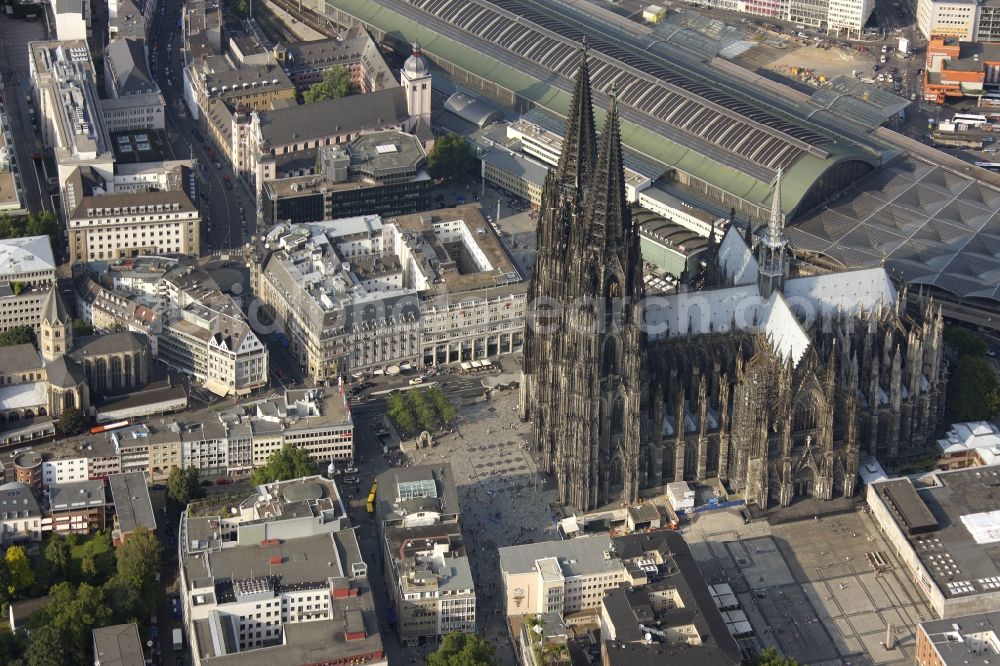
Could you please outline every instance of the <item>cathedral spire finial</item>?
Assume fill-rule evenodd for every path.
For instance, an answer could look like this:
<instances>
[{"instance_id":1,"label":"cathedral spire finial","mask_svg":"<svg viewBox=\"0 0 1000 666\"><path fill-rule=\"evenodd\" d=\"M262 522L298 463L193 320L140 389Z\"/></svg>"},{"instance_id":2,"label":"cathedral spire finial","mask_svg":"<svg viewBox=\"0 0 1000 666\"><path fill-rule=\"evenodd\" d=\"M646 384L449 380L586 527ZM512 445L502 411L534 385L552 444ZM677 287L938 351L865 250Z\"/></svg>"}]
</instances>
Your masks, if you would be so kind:
<instances>
[{"instance_id":1,"label":"cathedral spire finial","mask_svg":"<svg viewBox=\"0 0 1000 666\"><path fill-rule=\"evenodd\" d=\"M784 230L785 218L782 212L781 195L781 181L783 173L782 168L779 167L776 178L772 200L771 212L768 224L768 240L770 245L775 246L781 243L781 237Z\"/></svg>"},{"instance_id":2,"label":"cathedral spire finial","mask_svg":"<svg viewBox=\"0 0 1000 666\"><path fill-rule=\"evenodd\" d=\"M565 186L581 188L587 183L590 169L596 155L596 134L593 116L591 89L586 39L580 49L580 62L576 76L574 91L567 119L566 135L557 169L557 176L560 183Z\"/></svg>"}]
</instances>

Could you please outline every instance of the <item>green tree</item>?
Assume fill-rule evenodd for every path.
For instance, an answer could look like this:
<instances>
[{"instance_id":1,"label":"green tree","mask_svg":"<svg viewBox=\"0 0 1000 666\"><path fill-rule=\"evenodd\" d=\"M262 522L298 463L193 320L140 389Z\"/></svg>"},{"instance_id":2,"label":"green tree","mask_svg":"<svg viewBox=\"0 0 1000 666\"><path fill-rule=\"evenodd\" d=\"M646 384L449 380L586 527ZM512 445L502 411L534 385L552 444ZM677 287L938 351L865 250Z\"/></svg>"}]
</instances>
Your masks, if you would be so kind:
<instances>
[{"instance_id":1,"label":"green tree","mask_svg":"<svg viewBox=\"0 0 1000 666\"><path fill-rule=\"evenodd\" d=\"M64 436L74 436L84 431L87 427L90 421L79 409L71 408L63 410L56 424L56 428L59 433Z\"/></svg>"},{"instance_id":2,"label":"green tree","mask_svg":"<svg viewBox=\"0 0 1000 666\"><path fill-rule=\"evenodd\" d=\"M166 484L166 494L169 501L179 508L183 508L191 501L203 497L205 493L200 483L198 471L195 467L180 468L174 467L169 474Z\"/></svg>"},{"instance_id":3,"label":"green tree","mask_svg":"<svg viewBox=\"0 0 1000 666\"><path fill-rule=\"evenodd\" d=\"M1 332L0 333L0 347L3 347L22 344L35 344L36 340L32 326L16 326Z\"/></svg>"},{"instance_id":4,"label":"green tree","mask_svg":"<svg viewBox=\"0 0 1000 666\"><path fill-rule=\"evenodd\" d=\"M6 628L0 628L0 663L5 664L17 664L21 655L22 649L18 641L12 632Z\"/></svg>"},{"instance_id":5,"label":"green tree","mask_svg":"<svg viewBox=\"0 0 1000 666\"><path fill-rule=\"evenodd\" d=\"M437 412L439 420L446 425L451 425L457 419L458 411L454 404L451 402L439 388L435 386L430 388L427 393Z\"/></svg>"},{"instance_id":6,"label":"green tree","mask_svg":"<svg viewBox=\"0 0 1000 666\"><path fill-rule=\"evenodd\" d=\"M56 215L49 211L44 211L39 215L29 215L26 220L25 227L26 235L31 236L48 235L54 251L61 246L60 229Z\"/></svg>"},{"instance_id":7,"label":"green tree","mask_svg":"<svg viewBox=\"0 0 1000 666\"><path fill-rule=\"evenodd\" d=\"M962 356L958 362L957 367L951 376L948 386L947 409L951 422L987 420L995 418L1000 407L1000 386L993 368L986 358L971 356Z\"/></svg>"},{"instance_id":8,"label":"green tree","mask_svg":"<svg viewBox=\"0 0 1000 666\"><path fill-rule=\"evenodd\" d=\"M431 403L427 399L423 391L416 390L412 390L408 392L408 397L422 429L431 431L435 429L438 423L436 411Z\"/></svg>"},{"instance_id":9,"label":"green tree","mask_svg":"<svg viewBox=\"0 0 1000 666\"><path fill-rule=\"evenodd\" d=\"M56 630L66 656L66 663L86 663L92 655L91 634L93 628L110 625L113 621L113 612L107 601L105 592L102 588L84 583L77 587L67 582L62 582L53 586L50 590L51 601L31 620L32 629L30 641L34 643L36 630L41 627L50 627Z\"/></svg>"},{"instance_id":10,"label":"green tree","mask_svg":"<svg viewBox=\"0 0 1000 666\"><path fill-rule=\"evenodd\" d=\"M68 577L72 561L71 547L68 541L58 534L53 534L44 548L44 558L52 568L52 573L60 579L64 579Z\"/></svg>"},{"instance_id":11,"label":"green tree","mask_svg":"<svg viewBox=\"0 0 1000 666\"><path fill-rule=\"evenodd\" d=\"M428 171L433 178L452 180L466 176L472 171L476 161L476 156L472 147L463 136L449 133L435 139L434 145L427 157Z\"/></svg>"},{"instance_id":12,"label":"green tree","mask_svg":"<svg viewBox=\"0 0 1000 666\"><path fill-rule=\"evenodd\" d=\"M982 357L986 355L987 346L983 339L975 333L963 327L951 325L944 328L944 339L947 349L953 357L974 356Z\"/></svg>"},{"instance_id":13,"label":"green tree","mask_svg":"<svg viewBox=\"0 0 1000 666\"><path fill-rule=\"evenodd\" d=\"M751 660L751 666L799 666L799 662L795 658L782 656L774 647L768 647Z\"/></svg>"},{"instance_id":14,"label":"green tree","mask_svg":"<svg viewBox=\"0 0 1000 666\"><path fill-rule=\"evenodd\" d=\"M74 318L72 322L73 335L76 337L81 337L93 335L93 327L88 323L82 319L78 318Z\"/></svg>"},{"instance_id":15,"label":"green tree","mask_svg":"<svg viewBox=\"0 0 1000 666\"><path fill-rule=\"evenodd\" d=\"M315 475L319 473L319 466L304 449L292 445L286 444L269 458L265 465L254 470L251 476L251 483L257 485Z\"/></svg>"},{"instance_id":16,"label":"green tree","mask_svg":"<svg viewBox=\"0 0 1000 666\"><path fill-rule=\"evenodd\" d=\"M303 99L306 104L349 96L358 92L349 69L341 64L326 71L322 80L312 86L303 93Z\"/></svg>"},{"instance_id":17,"label":"green tree","mask_svg":"<svg viewBox=\"0 0 1000 666\"><path fill-rule=\"evenodd\" d=\"M33 631L25 653L25 659L28 666L63 666L69 662L66 646L64 645L60 631L53 626L42 626Z\"/></svg>"},{"instance_id":18,"label":"green tree","mask_svg":"<svg viewBox=\"0 0 1000 666\"><path fill-rule=\"evenodd\" d=\"M412 433L416 431L417 427L417 419L413 412L411 404L403 392L396 391L391 394L387 400L387 414L399 430L406 433Z\"/></svg>"},{"instance_id":19,"label":"green tree","mask_svg":"<svg viewBox=\"0 0 1000 666\"><path fill-rule=\"evenodd\" d=\"M494 648L488 641L474 634L469 634L454 632L445 636L437 650L429 655L427 660L428 666L492 666L498 663L494 658Z\"/></svg>"},{"instance_id":20,"label":"green tree","mask_svg":"<svg viewBox=\"0 0 1000 666\"><path fill-rule=\"evenodd\" d=\"M245 18L250 15L250 8L248 0L236 0L231 5L232 11L240 17Z\"/></svg>"},{"instance_id":21,"label":"green tree","mask_svg":"<svg viewBox=\"0 0 1000 666\"><path fill-rule=\"evenodd\" d=\"M33 569L24 549L20 546L13 545L8 548L3 559L8 575L8 593L11 598L26 593L34 583L35 578Z\"/></svg>"},{"instance_id":22,"label":"green tree","mask_svg":"<svg viewBox=\"0 0 1000 666\"><path fill-rule=\"evenodd\" d=\"M93 582L98 577L99 572L94 555L88 553L82 558L81 565L81 573L85 581Z\"/></svg>"}]
</instances>

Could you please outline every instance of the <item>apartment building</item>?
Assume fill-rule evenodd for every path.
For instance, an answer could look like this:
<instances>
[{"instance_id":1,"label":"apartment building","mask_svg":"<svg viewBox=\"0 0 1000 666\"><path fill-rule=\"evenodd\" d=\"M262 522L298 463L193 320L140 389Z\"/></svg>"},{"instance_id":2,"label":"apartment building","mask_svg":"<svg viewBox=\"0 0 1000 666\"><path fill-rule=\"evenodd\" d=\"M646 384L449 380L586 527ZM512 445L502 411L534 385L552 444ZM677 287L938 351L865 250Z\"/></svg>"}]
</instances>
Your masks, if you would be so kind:
<instances>
[{"instance_id":1,"label":"apartment building","mask_svg":"<svg viewBox=\"0 0 1000 666\"><path fill-rule=\"evenodd\" d=\"M173 254L198 256L200 249L200 212L189 196L183 190L124 193L82 197L68 219L70 259L74 262L102 261L147 254Z\"/></svg>"},{"instance_id":2,"label":"apartment building","mask_svg":"<svg viewBox=\"0 0 1000 666\"><path fill-rule=\"evenodd\" d=\"M43 531L61 534L88 534L106 528L108 515L112 506L107 497L104 482L100 480L83 480L67 483L55 483L48 486L47 496L48 502L48 511L41 521Z\"/></svg>"},{"instance_id":3,"label":"apartment building","mask_svg":"<svg viewBox=\"0 0 1000 666\"><path fill-rule=\"evenodd\" d=\"M219 506L210 502L190 505L181 520L178 542L183 623L194 665L229 664L248 659L263 659L271 663L308 663L386 665L387 661L380 636L367 567L335 483L317 476L266 485L231 511L219 511Z\"/></svg>"},{"instance_id":4,"label":"apartment building","mask_svg":"<svg viewBox=\"0 0 1000 666\"><path fill-rule=\"evenodd\" d=\"M0 213L15 215L27 212L25 205L26 198L20 173L17 167L17 158L14 147L13 131L8 114L4 108L0 113Z\"/></svg>"},{"instance_id":5,"label":"apartment building","mask_svg":"<svg viewBox=\"0 0 1000 666\"><path fill-rule=\"evenodd\" d=\"M323 146L317 150L315 174L303 175L279 173L278 178L263 183L261 207L264 221L268 227L281 222L296 224L364 215L394 216L414 213L429 209L431 180L426 170L426 152L416 136L395 131L388 131L362 135L346 145Z\"/></svg>"},{"instance_id":6,"label":"apartment building","mask_svg":"<svg viewBox=\"0 0 1000 666\"><path fill-rule=\"evenodd\" d=\"M926 620L918 623L916 629L915 666L965 666L969 664L984 664L995 663L1000 657L1000 612L993 611L940 619Z\"/></svg>"},{"instance_id":7,"label":"apartment building","mask_svg":"<svg viewBox=\"0 0 1000 666\"><path fill-rule=\"evenodd\" d=\"M42 307L51 289L55 288L55 275L56 265L49 236L33 236L0 240L0 331L19 326L30 326L38 332L41 321Z\"/></svg>"},{"instance_id":8,"label":"apartment building","mask_svg":"<svg viewBox=\"0 0 1000 666\"><path fill-rule=\"evenodd\" d=\"M806 27L834 32L844 32L846 36L855 38L859 37L875 7L874 0L708 0L708 6L769 18L792 22Z\"/></svg>"},{"instance_id":9,"label":"apartment building","mask_svg":"<svg viewBox=\"0 0 1000 666\"><path fill-rule=\"evenodd\" d=\"M344 398L339 391L308 390L288 390L282 395L235 406L221 411L211 418L191 420L175 418L154 424L137 424L109 432L86 436L77 453L60 458L38 460L38 486L45 488L54 483L65 483L108 478L119 473L140 474L150 483L163 483L173 468L193 467L205 478L244 475L267 462L271 455L287 444L303 449L321 466L333 461L349 463L354 460L353 436L354 424Z\"/></svg>"},{"instance_id":10,"label":"apartment building","mask_svg":"<svg viewBox=\"0 0 1000 666\"><path fill-rule=\"evenodd\" d=\"M96 628L92 630L92 637L94 649L93 666L140 666L146 663L137 623L132 623Z\"/></svg>"},{"instance_id":11,"label":"apartment building","mask_svg":"<svg viewBox=\"0 0 1000 666\"><path fill-rule=\"evenodd\" d=\"M114 171L114 157L108 130L102 113L94 71L86 40L29 42L29 73L34 97L40 113L40 130L44 144L54 149L60 187L76 167L91 166L104 180L112 180Z\"/></svg>"},{"instance_id":12,"label":"apartment building","mask_svg":"<svg viewBox=\"0 0 1000 666\"><path fill-rule=\"evenodd\" d=\"M236 109L266 111L287 105L295 105L296 88L282 69L276 63L259 64L241 63L235 66L224 56L215 54L203 54L203 57L188 59L184 74L185 98L189 111L195 119L203 119L209 136L217 146L228 152L234 144L233 127L233 114Z\"/></svg>"},{"instance_id":13,"label":"apartment building","mask_svg":"<svg viewBox=\"0 0 1000 666\"><path fill-rule=\"evenodd\" d=\"M31 485L20 481L14 481L0 485L0 546L7 546L13 544L28 544L32 542L40 542L42 538L42 514Z\"/></svg>"},{"instance_id":14,"label":"apartment building","mask_svg":"<svg viewBox=\"0 0 1000 666\"><path fill-rule=\"evenodd\" d=\"M392 603L401 642L412 645L427 639L436 640L452 632L473 633L476 628L476 596L472 573L459 522L459 502L451 467L448 463L440 466L423 465L414 467L389 469L377 477L377 517L381 539L383 575Z\"/></svg>"},{"instance_id":15,"label":"apartment building","mask_svg":"<svg viewBox=\"0 0 1000 666\"><path fill-rule=\"evenodd\" d=\"M475 205L384 219L375 215L294 226L282 225L270 230L255 250L251 261L252 283L259 298L273 308L290 343L290 351L317 382L328 382L347 372L364 372L394 364L424 365L472 360L518 351L522 345L526 285L509 254Z\"/></svg>"}]
</instances>

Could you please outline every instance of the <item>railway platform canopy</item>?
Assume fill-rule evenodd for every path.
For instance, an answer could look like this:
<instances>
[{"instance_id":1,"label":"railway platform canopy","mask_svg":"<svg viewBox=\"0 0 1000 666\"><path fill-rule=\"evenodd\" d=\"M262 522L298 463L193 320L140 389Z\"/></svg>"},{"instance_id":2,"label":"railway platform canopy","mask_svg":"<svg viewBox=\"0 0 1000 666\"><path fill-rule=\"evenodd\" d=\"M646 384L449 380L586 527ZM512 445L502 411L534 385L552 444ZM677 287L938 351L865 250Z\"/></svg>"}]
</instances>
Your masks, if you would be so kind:
<instances>
[{"instance_id":1,"label":"railway platform canopy","mask_svg":"<svg viewBox=\"0 0 1000 666\"><path fill-rule=\"evenodd\" d=\"M803 102L803 111L755 83L755 74L742 78L730 69L701 66L689 56L666 60L663 49L616 39L561 12L563 3L546 0L324 0L321 9L335 22L350 25L361 23L378 39L396 43L419 42L426 56L459 84L487 94L513 108L540 107L563 118L567 114L582 42L589 46L591 80L597 108L606 108L613 89L617 91L624 145L673 171L675 179L759 220L768 214L776 173L782 169L782 209L791 219L842 189L890 157L877 144L848 134L851 130L830 122L826 127L810 122L805 116L816 108Z\"/></svg>"}]
</instances>

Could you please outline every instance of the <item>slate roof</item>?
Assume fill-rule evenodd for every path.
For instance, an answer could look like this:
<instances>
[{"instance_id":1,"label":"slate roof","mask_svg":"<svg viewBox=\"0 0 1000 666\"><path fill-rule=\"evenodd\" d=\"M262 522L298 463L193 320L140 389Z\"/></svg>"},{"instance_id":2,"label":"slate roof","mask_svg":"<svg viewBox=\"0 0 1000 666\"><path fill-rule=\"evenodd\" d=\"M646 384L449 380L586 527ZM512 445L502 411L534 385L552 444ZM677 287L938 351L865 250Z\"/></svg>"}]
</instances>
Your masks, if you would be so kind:
<instances>
[{"instance_id":1,"label":"slate roof","mask_svg":"<svg viewBox=\"0 0 1000 666\"><path fill-rule=\"evenodd\" d=\"M391 88L385 90L260 113L260 128L263 142L278 146L302 140L325 137L333 134L383 129L404 124L409 118L404 92L402 88Z\"/></svg>"},{"instance_id":2,"label":"slate roof","mask_svg":"<svg viewBox=\"0 0 1000 666\"><path fill-rule=\"evenodd\" d=\"M43 365L41 358L34 346L28 342L23 344L4 347L0 347L0 367L5 372L15 373L20 372L24 372L41 369Z\"/></svg>"},{"instance_id":3,"label":"slate roof","mask_svg":"<svg viewBox=\"0 0 1000 666\"><path fill-rule=\"evenodd\" d=\"M49 384L58 388L72 388L81 385L86 379L85 374L76 361L63 355L52 361L46 363L47 376Z\"/></svg>"},{"instance_id":4,"label":"slate roof","mask_svg":"<svg viewBox=\"0 0 1000 666\"><path fill-rule=\"evenodd\" d=\"M114 40L106 47L106 61L115 75L115 85L117 96L123 96L145 93L156 92L158 89L146 67L143 41L131 38Z\"/></svg>"}]
</instances>

